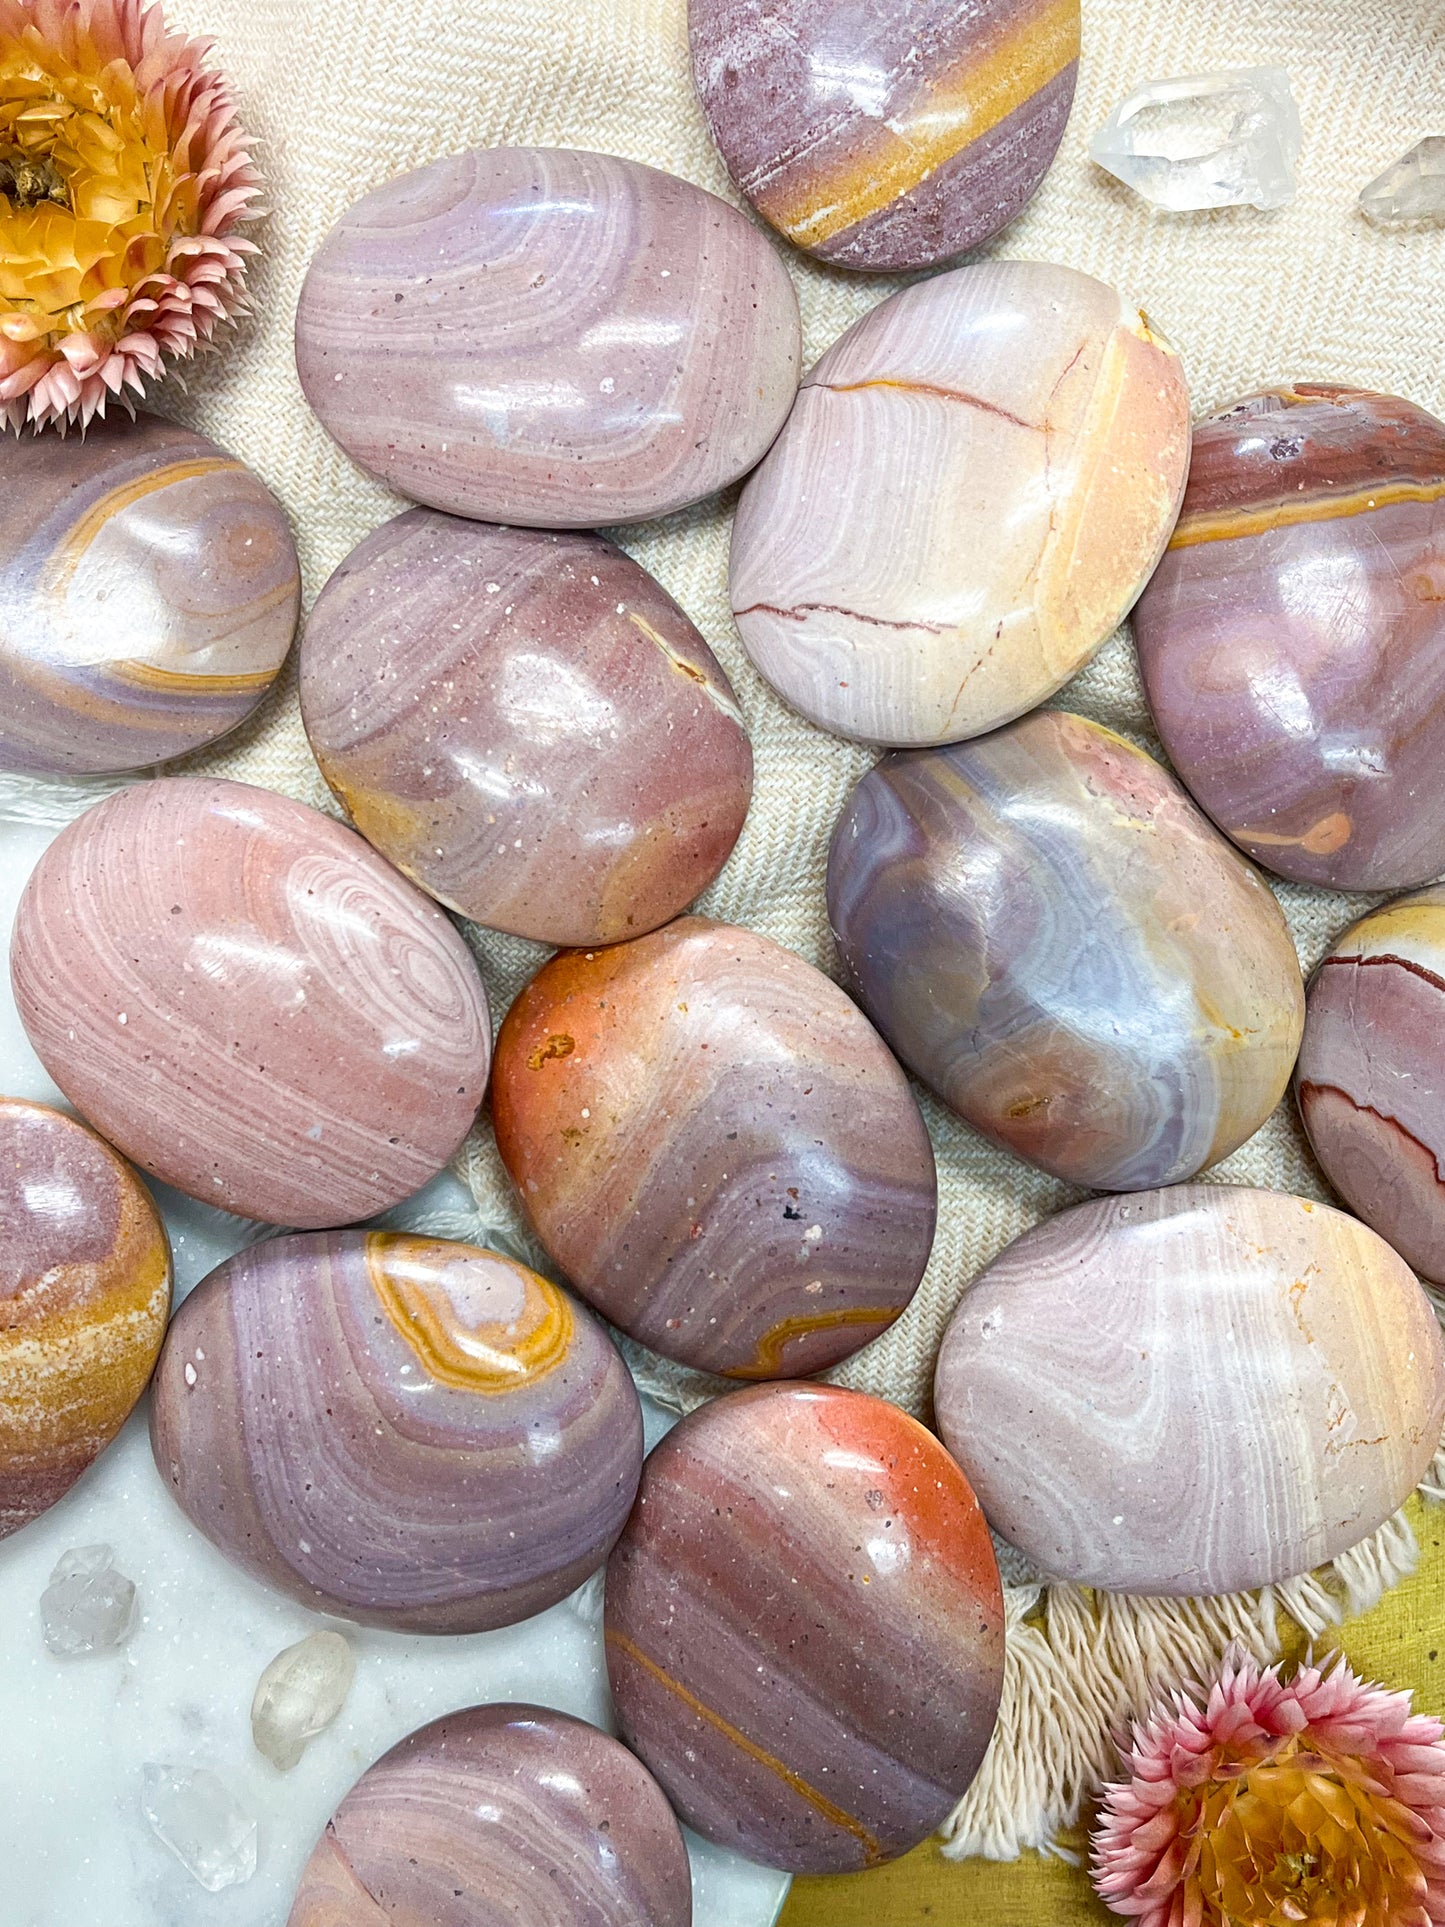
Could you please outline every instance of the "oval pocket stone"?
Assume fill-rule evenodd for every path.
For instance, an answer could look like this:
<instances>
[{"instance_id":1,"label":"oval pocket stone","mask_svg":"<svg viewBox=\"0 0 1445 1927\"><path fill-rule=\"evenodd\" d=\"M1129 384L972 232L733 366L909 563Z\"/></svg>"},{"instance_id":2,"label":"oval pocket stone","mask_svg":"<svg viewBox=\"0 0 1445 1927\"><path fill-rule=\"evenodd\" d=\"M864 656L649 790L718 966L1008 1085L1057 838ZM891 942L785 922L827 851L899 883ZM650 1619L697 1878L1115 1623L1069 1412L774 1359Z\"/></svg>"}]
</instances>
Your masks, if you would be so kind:
<instances>
[{"instance_id":1,"label":"oval pocket stone","mask_svg":"<svg viewBox=\"0 0 1445 1927\"><path fill-rule=\"evenodd\" d=\"M208 1205L300 1229L343 1223L385 1210L430 1181L461 1145L483 1096L491 1051L487 998L470 952L443 912L344 827L292 798L216 778L162 778L117 792L68 826L42 856L21 899L12 942L12 982L22 1023L47 1070L77 1109L141 1167Z\"/></svg>"},{"instance_id":2,"label":"oval pocket stone","mask_svg":"<svg viewBox=\"0 0 1445 1927\"><path fill-rule=\"evenodd\" d=\"M577 1289L615 1325L665 1355L695 1367L745 1379L807 1375L845 1358L893 1322L913 1296L930 1254L937 1203L932 1146L905 1077L872 1027L840 989L800 957L755 932L691 916L629 944L557 956L535 976L510 1009L498 1038L492 1109L499 1151L544 1247Z\"/></svg>"},{"instance_id":3,"label":"oval pocket stone","mask_svg":"<svg viewBox=\"0 0 1445 1927\"><path fill-rule=\"evenodd\" d=\"M753 752L731 687L700 633L657 582L621 550L597 534L505 529L416 509L371 534L329 579L308 621L301 653L300 705L311 745L328 783L367 839L435 897L484 925L553 945L608 943L649 931L683 910L718 873L741 831L751 795Z\"/></svg>"},{"instance_id":4,"label":"oval pocket stone","mask_svg":"<svg viewBox=\"0 0 1445 1927\"><path fill-rule=\"evenodd\" d=\"M855 324L808 373L783 434L742 493L731 543L731 601L752 662L783 698L810 721L843 736L900 747L956 741L988 731L1042 702L1088 661L1128 611L1164 549L1184 492L1190 442L1188 394L1176 355L1113 288L1068 268L1033 262L991 262L933 277L888 298Z\"/></svg>"},{"instance_id":5,"label":"oval pocket stone","mask_svg":"<svg viewBox=\"0 0 1445 1927\"><path fill-rule=\"evenodd\" d=\"M81 434L0 438L0 768L63 775L141 770L210 743L239 724L268 691L291 646L300 610L299 565L286 515L258 478L240 462L198 434L154 415L92 421Z\"/></svg>"},{"instance_id":6,"label":"oval pocket stone","mask_svg":"<svg viewBox=\"0 0 1445 1927\"><path fill-rule=\"evenodd\" d=\"M972 1482L991 1525L1050 1577L1121 1592L1177 1596L1234 1592L1298 1576L1358 1543L1395 1512L1429 1469L1445 1422L1445 1348L1431 1306L1407 1265L1375 1233L1342 1212L1295 1197L1241 1187L1193 1185L1080 1204L1022 1235L968 1288L946 1332L935 1379L935 1411L945 1442Z\"/></svg>"},{"instance_id":7,"label":"oval pocket stone","mask_svg":"<svg viewBox=\"0 0 1445 1927\"><path fill-rule=\"evenodd\" d=\"M1445 870L1445 425L1407 400L1354 389L1302 383L1253 395L1196 427L1188 491L1171 546L1140 601L1133 622L1146 691L1164 746L1184 782L1223 831L1256 861L1290 879L1342 889L1391 890L1426 883Z\"/></svg>"},{"instance_id":8,"label":"oval pocket stone","mask_svg":"<svg viewBox=\"0 0 1445 1927\"><path fill-rule=\"evenodd\" d=\"M382 1918L398 1927L665 1927L691 1927L692 1889L688 1856L679 1828L656 1782L626 1748L596 1728L552 1709L511 1703L461 1709L411 1733L368 1769L344 1799L306 1862L287 1927L377 1927Z\"/></svg>"},{"instance_id":9,"label":"oval pocket stone","mask_svg":"<svg viewBox=\"0 0 1445 1927\"><path fill-rule=\"evenodd\" d=\"M681 1818L707 1838L781 1870L816 1873L855 1871L903 1854L938 1827L972 1782L993 1733L1003 1678L1002 1594L994 1550L969 1483L930 1432L885 1400L828 1386L773 1385L718 1398L683 1420L649 1454L638 1503L607 1567L605 1627L607 1664L622 1733L659 1780Z\"/></svg>"},{"instance_id":10,"label":"oval pocket stone","mask_svg":"<svg viewBox=\"0 0 1445 1927\"><path fill-rule=\"evenodd\" d=\"M1054 159L1073 101L1080 42L1080 0L988 0L962 8L953 0L688 0L694 78L713 133L735 181L763 217L795 244L829 263L855 269L896 272L935 265L986 242L1022 210Z\"/></svg>"},{"instance_id":11,"label":"oval pocket stone","mask_svg":"<svg viewBox=\"0 0 1445 1927\"><path fill-rule=\"evenodd\" d=\"M1360 920L1339 939L1311 979L1296 1085L1297 1102L1312 1148L1330 1182L1355 1213L1388 1240L1415 1270L1436 1284L1445 1283L1445 981L1445 887L1437 886L1385 905Z\"/></svg>"},{"instance_id":12,"label":"oval pocket stone","mask_svg":"<svg viewBox=\"0 0 1445 1927\"><path fill-rule=\"evenodd\" d=\"M967 1121L997 1143L1068 1181L1099 1189L1141 1189L1186 1178L1229 1153L1255 1131L1285 1094L1305 1014L1301 971L1285 921L1267 884L1219 835L1162 766L1110 730L1068 712L1040 711L975 743L888 756L856 786L833 835L828 870L828 909L843 960L870 1015L905 1064Z\"/></svg>"},{"instance_id":13,"label":"oval pocket stone","mask_svg":"<svg viewBox=\"0 0 1445 1927\"><path fill-rule=\"evenodd\" d=\"M56 1502L114 1438L146 1386L165 1332L172 1278L170 1243L149 1192L128 1165L85 1125L49 1106L0 1098L0 1538L17 1530Z\"/></svg>"},{"instance_id":14,"label":"oval pocket stone","mask_svg":"<svg viewBox=\"0 0 1445 1927\"><path fill-rule=\"evenodd\" d=\"M353 459L409 497L464 516L544 527L580 527L659 516L708 496L750 470L777 435L796 391L802 348L797 298L774 247L734 208L686 181L627 159L564 149L499 148L464 152L396 178L355 203L322 243L302 290L296 324L297 363L304 392L323 424Z\"/></svg>"},{"instance_id":15,"label":"oval pocket stone","mask_svg":"<svg viewBox=\"0 0 1445 1927\"><path fill-rule=\"evenodd\" d=\"M565 1597L603 1562L631 1507L643 1461L641 1408L629 1373L597 1322L554 1285L507 1258L462 1243L354 1230L283 1238L245 1250L213 1271L177 1311L157 1373L151 1411L152 1447L161 1476L193 1524L249 1573L317 1610L401 1630L458 1633L514 1624Z\"/></svg>"}]
</instances>

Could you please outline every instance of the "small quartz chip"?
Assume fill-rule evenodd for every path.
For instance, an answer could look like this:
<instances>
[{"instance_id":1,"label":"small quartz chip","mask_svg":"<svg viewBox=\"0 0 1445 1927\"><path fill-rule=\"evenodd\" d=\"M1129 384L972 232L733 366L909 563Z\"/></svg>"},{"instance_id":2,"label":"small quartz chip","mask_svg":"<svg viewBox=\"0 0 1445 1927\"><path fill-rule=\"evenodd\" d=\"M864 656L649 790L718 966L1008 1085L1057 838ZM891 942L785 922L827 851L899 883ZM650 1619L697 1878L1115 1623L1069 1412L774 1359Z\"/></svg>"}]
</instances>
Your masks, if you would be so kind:
<instances>
[{"instance_id":1,"label":"small quartz chip","mask_svg":"<svg viewBox=\"0 0 1445 1927\"><path fill-rule=\"evenodd\" d=\"M132 1581L115 1568L113 1549L105 1543L69 1549L56 1564L39 1602L45 1646L55 1655L69 1657L119 1646L129 1636L135 1621L136 1590Z\"/></svg>"},{"instance_id":2,"label":"small quartz chip","mask_svg":"<svg viewBox=\"0 0 1445 1927\"><path fill-rule=\"evenodd\" d=\"M309 1740L326 1728L338 1715L350 1690L356 1665L348 1640L332 1630L316 1632L279 1653L262 1673L251 1706L252 1735L257 1749L283 1772L297 1765Z\"/></svg>"},{"instance_id":3,"label":"small quartz chip","mask_svg":"<svg viewBox=\"0 0 1445 1927\"><path fill-rule=\"evenodd\" d=\"M1376 226L1388 228L1428 223L1445 224L1445 135L1427 136L1365 186L1359 197L1359 211Z\"/></svg>"},{"instance_id":4,"label":"small quartz chip","mask_svg":"<svg viewBox=\"0 0 1445 1927\"><path fill-rule=\"evenodd\" d=\"M149 1763L143 1769L142 1813L157 1836L205 1890L213 1892L248 1881L256 1872L258 1847L257 1820L236 1800L219 1776L206 1767Z\"/></svg>"},{"instance_id":5,"label":"small quartz chip","mask_svg":"<svg viewBox=\"0 0 1445 1927\"><path fill-rule=\"evenodd\" d=\"M1181 211L1250 205L1266 211L1288 205L1296 196L1296 167L1302 140L1301 123L1287 73L1277 68L1252 68L1157 80L1140 87L1120 104L1092 140L1090 151L1095 162L1158 208Z\"/></svg>"}]
</instances>

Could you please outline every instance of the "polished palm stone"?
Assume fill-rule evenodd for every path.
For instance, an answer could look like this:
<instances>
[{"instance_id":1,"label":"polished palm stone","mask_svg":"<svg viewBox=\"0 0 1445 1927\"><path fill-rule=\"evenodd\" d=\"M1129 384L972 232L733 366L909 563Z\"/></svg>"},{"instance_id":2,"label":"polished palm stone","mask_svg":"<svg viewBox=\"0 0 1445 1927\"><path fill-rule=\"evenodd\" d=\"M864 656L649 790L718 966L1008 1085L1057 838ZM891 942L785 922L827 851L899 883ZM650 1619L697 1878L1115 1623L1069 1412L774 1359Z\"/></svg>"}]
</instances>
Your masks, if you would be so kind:
<instances>
[{"instance_id":1,"label":"polished palm stone","mask_svg":"<svg viewBox=\"0 0 1445 1927\"><path fill-rule=\"evenodd\" d=\"M115 1436L147 1384L162 1340L170 1305L171 1257L167 1236L149 1193L125 1162L84 1124L44 1105L0 1098L0 1537L16 1531L56 1502Z\"/></svg>"},{"instance_id":2,"label":"polished palm stone","mask_svg":"<svg viewBox=\"0 0 1445 1927\"><path fill-rule=\"evenodd\" d=\"M285 514L257 477L231 455L178 424L144 415L92 422L83 435L0 438L0 768L54 774L117 772L145 768L209 743L239 724L269 689L291 645L299 613L300 570Z\"/></svg>"},{"instance_id":3,"label":"polished palm stone","mask_svg":"<svg viewBox=\"0 0 1445 1927\"><path fill-rule=\"evenodd\" d=\"M370 1767L343 1800L306 1864L288 1921L290 1927L427 1927L691 1927L691 1873L680 1829L655 1781L624 1746L592 1726L555 1711L525 1704L476 1706L446 1715L411 1734Z\"/></svg>"},{"instance_id":4,"label":"polished palm stone","mask_svg":"<svg viewBox=\"0 0 1445 1927\"><path fill-rule=\"evenodd\" d=\"M630 1375L599 1324L560 1289L511 1260L472 1246L419 1237L353 1230L287 1237L247 1249L218 1267L178 1310L157 1371L151 1410L152 1449L162 1478L191 1521L246 1571L315 1609L380 1626L427 1632L470 1632L516 1623L565 1597L602 1563L625 1522L643 1463L641 1409Z\"/></svg>"},{"instance_id":5,"label":"polished palm stone","mask_svg":"<svg viewBox=\"0 0 1445 1927\"><path fill-rule=\"evenodd\" d=\"M776 691L807 719L842 736L901 747L951 742L983 733L1039 704L1088 661L1128 611L1165 547L1183 495L1189 453L1189 399L1177 358L1148 321L1109 286L1069 268L1039 262L991 261L921 281L874 307L808 373L784 431L741 495L731 546L730 599L748 655Z\"/></svg>"},{"instance_id":6,"label":"polished palm stone","mask_svg":"<svg viewBox=\"0 0 1445 1927\"><path fill-rule=\"evenodd\" d=\"M709 123L734 179L761 214L789 239L827 262L856 269L903 270L930 266L985 242L1012 220L1034 193L1058 149L1074 95L1080 39L1080 0L841 0L688 0L693 72Z\"/></svg>"},{"instance_id":7,"label":"polished palm stone","mask_svg":"<svg viewBox=\"0 0 1445 1927\"><path fill-rule=\"evenodd\" d=\"M1129 1190L1182 1180L1224 1156L1256 1131L1285 1093L1305 1014L1301 973L1285 921L1267 885L1212 828L1165 769L1109 729L1067 712L1039 711L980 741L888 757L858 783L834 831L828 870L828 909L844 963L870 1015L904 1063L979 1131L1058 1177L1095 1188Z\"/></svg>"},{"instance_id":8,"label":"polished palm stone","mask_svg":"<svg viewBox=\"0 0 1445 1927\"><path fill-rule=\"evenodd\" d=\"M359 464L414 499L461 515L541 527L583 527L659 516L706 497L750 470L778 433L796 391L802 348L797 298L776 250L735 208L685 181L630 160L564 149L502 148L461 152L386 183L352 206L322 243L301 292L296 328L297 363L305 395L328 431Z\"/></svg>"},{"instance_id":9,"label":"polished palm stone","mask_svg":"<svg viewBox=\"0 0 1445 1927\"><path fill-rule=\"evenodd\" d=\"M440 900L485 925L558 946L612 942L653 929L681 911L716 876L742 829L752 790L752 749L731 687L700 633L655 580L613 544L596 534L505 529L415 509L369 536L329 580L308 622L301 658L302 717L323 774L367 840Z\"/></svg>"},{"instance_id":10,"label":"polished palm stone","mask_svg":"<svg viewBox=\"0 0 1445 1927\"><path fill-rule=\"evenodd\" d=\"M117 792L70 824L42 855L21 899L12 942L12 978L19 1015L42 1062L73 1105L139 1165L193 1197L239 1214L303 1229L345 1223L386 1209L430 1181L460 1147L482 1099L491 1051L487 998L470 952L444 913L338 822L276 792L216 779L162 778Z\"/></svg>"},{"instance_id":11,"label":"polished palm stone","mask_svg":"<svg viewBox=\"0 0 1445 1927\"><path fill-rule=\"evenodd\" d=\"M1355 389L1303 384L1255 394L1197 427L1186 503L1169 550L1134 615L1145 687L1163 743L1182 779L1226 834L1260 863L1289 879L1347 889L1394 890L1433 880L1445 869L1445 424L1407 401Z\"/></svg>"},{"instance_id":12,"label":"polished palm stone","mask_svg":"<svg viewBox=\"0 0 1445 1927\"><path fill-rule=\"evenodd\" d=\"M1296 1097L1312 1147L1330 1182L1353 1211L1382 1235L1424 1278L1445 1285L1445 986L1445 888L1436 886L1377 909L1345 932L1322 962L1309 986L1307 1017L1297 1073Z\"/></svg>"},{"instance_id":13,"label":"polished palm stone","mask_svg":"<svg viewBox=\"0 0 1445 1927\"><path fill-rule=\"evenodd\" d=\"M1186 1596L1237 1592L1300 1575L1357 1544L1397 1510L1429 1468L1445 1423L1445 1343L1425 1294L1397 1253L1353 1217L1303 1199L1241 1187L1193 1185L1083 1203L1023 1234L966 1291L943 1340L934 1403L942 1436L972 1482L992 1526L1052 1578L1125 1593Z\"/></svg>"},{"instance_id":14,"label":"polished palm stone","mask_svg":"<svg viewBox=\"0 0 1445 1927\"><path fill-rule=\"evenodd\" d=\"M691 916L623 946L558 955L521 992L499 1034L491 1105L498 1147L539 1239L566 1276L615 1325L674 1360L740 1378L799 1377L838 1362L889 1325L907 1305L926 1267L934 1231L936 1188L932 1146L905 1077L871 1026L839 988L795 954L751 931Z\"/></svg>"},{"instance_id":15,"label":"polished palm stone","mask_svg":"<svg viewBox=\"0 0 1445 1927\"><path fill-rule=\"evenodd\" d=\"M607 1661L622 1734L656 1775L683 1820L707 1838L792 1872L849 1872L903 1854L938 1826L971 1783L993 1732L1003 1676L1002 1597L993 1549L969 1483L930 1432L884 1400L825 1386L766 1386L743 1391L706 1405L672 1430L648 1457L638 1504L608 1565L605 1626Z\"/></svg>"}]
</instances>

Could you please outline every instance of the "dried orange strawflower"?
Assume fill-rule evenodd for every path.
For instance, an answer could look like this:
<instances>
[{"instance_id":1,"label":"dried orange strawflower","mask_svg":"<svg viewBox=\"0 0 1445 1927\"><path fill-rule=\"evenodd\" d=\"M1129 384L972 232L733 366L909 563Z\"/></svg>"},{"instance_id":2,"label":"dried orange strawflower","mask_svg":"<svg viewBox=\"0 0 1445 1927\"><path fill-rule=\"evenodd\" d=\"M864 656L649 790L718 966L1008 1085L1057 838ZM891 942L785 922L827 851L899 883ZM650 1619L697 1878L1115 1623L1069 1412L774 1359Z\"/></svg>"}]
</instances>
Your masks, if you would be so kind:
<instances>
[{"instance_id":1,"label":"dried orange strawflower","mask_svg":"<svg viewBox=\"0 0 1445 1927\"><path fill-rule=\"evenodd\" d=\"M205 66L209 45L167 31L160 9L137 0L0 0L0 420L15 428L90 421L112 396L140 395L169 359L187 357L242 305L247 256L255 250L236 230L255 213L260 187L224 81Z\"/></svg>"},{"instance_id":2,"label":"dried orange strawflower","mask_svg":"<svg viewBox=\"0 0 1445 1927\"><path fill-rule=\"evenodd\" d=\"M1094 1840L1094 1879L1099 1894L1116 1913L1150 1927L1438 1927L1445 1922L1445 1747L1440 1720L1410 1712L1410 1696L1363 1683L1340 1658L1328 1672L1305 1666L1287 1683L1235 1650L1207 1694L1178 1694L1174 1707L1135 1729L1126 1780L1107 1789Z\"/></svg>"}]
</instances>

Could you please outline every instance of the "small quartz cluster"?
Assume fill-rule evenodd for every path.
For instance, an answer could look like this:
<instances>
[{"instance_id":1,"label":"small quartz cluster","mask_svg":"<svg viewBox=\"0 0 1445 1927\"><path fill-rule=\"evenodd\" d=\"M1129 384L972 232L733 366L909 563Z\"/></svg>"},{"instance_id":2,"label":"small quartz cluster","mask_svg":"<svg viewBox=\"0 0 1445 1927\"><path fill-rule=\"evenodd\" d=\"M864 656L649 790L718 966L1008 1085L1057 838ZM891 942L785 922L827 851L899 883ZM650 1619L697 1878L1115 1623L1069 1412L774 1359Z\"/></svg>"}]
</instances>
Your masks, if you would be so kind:
<instances>
[{"instance_id":1,"label":"small quartz cluster","mask_svg":"<svg viewBox=\"0 0 1445 1927\"><path fill-rule=\"evenodd\" d=\"M97 1544L68 1550L55 1565L40 1601L43 1636L48 1650L59 1657L71 1657L117 1647L129 1637L135 1623L136 1589L132 1581L115 1567L113 1549L107 1544Z\"/></svg>"},{"instance_id":2,"label":"small quartz cluster","mask_svg":"<svg viewBox=\"0 0 1445 1927\"><path fill-rule=\"evenodd\" d=\"M1288 75L1278 68L1254 68L1156 80L1138 88L1119 105L1090 143L1092 159L1156 207L1177 212L1247 205L1267 211L1288 205L1296 197L1296 167L1302 140L1301 123Z\"/></svg>"},{"instance_id":3,"label":"small quartz cluster","mask_svg":"<svg viewBox=\"0 0 1445 1927\"><path fill-rule=\"evenodd\" d=\"M329 1726L343 1707L354 1677L355 1661L349 1642L336 1631L319 1631L280 1652L263 1671L252 1702L251 1725L255 1748L283 1772L298 1764L309 1740Z\"/></svg>"},{"instance_id":4,"label":"small quartz cluster","mask_svg":"<svg viewBox=\"0 0 1445 1927\"><path fill-rule=\"evenodd\" d=\"M1365 186L1359 197L1359 211L1374 225L1384 228L1445 223L1445 136L1427 136Z\"/></svg>"},{"instance_id":5,"label":"small quartz cluster","mask_svg":"<svg viewBox=\"0 0 1445 1927\"><path fill-rule=\"evenodd\" d=\"M243 1807L217 1773L204 1766L149 1763L143 1768L142 1813L156 1835L206 1890L214 1893L249 1880L256 1871L258 1852L257 1819Z\"/></svg>"}]
</instances>

